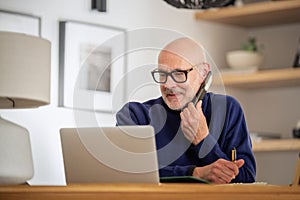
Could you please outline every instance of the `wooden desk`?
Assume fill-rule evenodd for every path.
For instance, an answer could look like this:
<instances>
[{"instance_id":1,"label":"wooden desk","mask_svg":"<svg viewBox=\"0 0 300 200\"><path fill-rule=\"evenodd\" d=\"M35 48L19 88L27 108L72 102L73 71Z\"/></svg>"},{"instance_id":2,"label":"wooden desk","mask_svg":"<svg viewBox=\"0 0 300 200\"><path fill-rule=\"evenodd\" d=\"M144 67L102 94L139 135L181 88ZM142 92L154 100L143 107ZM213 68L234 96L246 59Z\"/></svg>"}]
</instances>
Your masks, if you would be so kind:
<instances>
[{"instance_id":1,"label":"wooden desk","mask_svg":"<svg viewBox=\"0 0 300 200\"><path fill-rule=\"evenodd\" d=\"M158 185L152 184L82 184L80 185L58 186L0 186L0 200L35 200L39 199L44 200L96 200L103 199L107 200L112 199L131 199L129 200L141 199L145 200L150 199L160 200L169 199L175 200L178 199L197 200L201 199L210 200L236 200L240 199L247 200L262 200L282 200L300 200L300 187L261 185L216 185L194 184L162 184Z\"/></svg>"}]
</instances>

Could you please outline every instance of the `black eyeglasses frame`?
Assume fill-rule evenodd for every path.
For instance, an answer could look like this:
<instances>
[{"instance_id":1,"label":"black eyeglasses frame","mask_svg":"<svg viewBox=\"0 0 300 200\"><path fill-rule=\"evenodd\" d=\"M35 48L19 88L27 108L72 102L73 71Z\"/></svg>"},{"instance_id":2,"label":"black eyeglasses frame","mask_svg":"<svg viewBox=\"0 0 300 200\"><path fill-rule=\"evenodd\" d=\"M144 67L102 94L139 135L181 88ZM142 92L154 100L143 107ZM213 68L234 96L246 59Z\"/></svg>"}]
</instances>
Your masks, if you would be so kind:
<instances>
[{"instance_id":1,"label":"black eyeglasses frame","mask_svg":"<svg viewBox=\"0 0 300 200\"><path fill-rule=\"evenodd\" d=\"M193 67L187 70L174 70L170 72L163 71L158 69L155 69L152 71L151 72L153 79L156 83L163 84L167 82L168 75L169 76L170 76L174 82L178 83L182 83L186 82L188 77L187 78L188 73L195 69L196 66L193 66ZM183 72L185 75L185 80L183 81L177 81L172 74L176 72ZM166 74L166 78L165 81L161 82L163 81L157 81L155 78L155 73L162 73Z\"/></svg>"}]
</instances>

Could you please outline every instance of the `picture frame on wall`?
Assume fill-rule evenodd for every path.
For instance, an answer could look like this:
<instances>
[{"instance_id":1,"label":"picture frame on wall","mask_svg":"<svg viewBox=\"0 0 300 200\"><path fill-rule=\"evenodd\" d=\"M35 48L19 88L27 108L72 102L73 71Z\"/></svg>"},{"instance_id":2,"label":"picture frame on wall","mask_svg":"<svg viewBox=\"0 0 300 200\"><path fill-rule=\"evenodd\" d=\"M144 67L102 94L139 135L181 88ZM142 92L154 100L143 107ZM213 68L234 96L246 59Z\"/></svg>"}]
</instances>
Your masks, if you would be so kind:
<instances>
[{"instance_id":1,"label":"picture frame on wall","mask_svg":"<svg viewBox=\"0 0 300 200\"><path fill-rule=\"evenodd\" d=\"M24 33L24 34L36 36L41 37L41 17L25 13L7 10L0 9L0 31L14 32L19 33Z\"/></svg>"},{"instance_id":2,"label":"picture frame on wall","mask_svg":"<svg viewBox=\"0 0 300 200\"><path fill-rule=\"evenodd\" d=\"M112 112L119 108L118 106L123 102L125 93L124 74L126 71L126 30L121 28L76 21L60 21L59 24L59 106L69 108L86 110L100 112Z\"/></svg>"}]
</instances>

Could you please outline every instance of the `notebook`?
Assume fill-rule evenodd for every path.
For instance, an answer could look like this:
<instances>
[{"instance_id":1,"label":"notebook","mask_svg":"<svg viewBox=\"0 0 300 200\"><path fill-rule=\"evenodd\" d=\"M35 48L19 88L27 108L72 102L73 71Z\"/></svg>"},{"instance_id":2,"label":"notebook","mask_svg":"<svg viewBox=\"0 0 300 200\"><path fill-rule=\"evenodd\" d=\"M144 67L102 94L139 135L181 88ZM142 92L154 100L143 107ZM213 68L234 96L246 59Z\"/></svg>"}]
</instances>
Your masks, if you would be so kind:
<instances>
[{"instance_id":1,"label":"notebook","mask_svg":"<svg viewBox=\"0 0 300 200\"><path fill-rule=\"evenodd\" d=\"M159 183L158 163L157 159L154 130L152 126L120 126L118 127L77 128L64 128L60 129L60 133L66 180L67 184L74 183Z\"/></svg>"}]
</instances>

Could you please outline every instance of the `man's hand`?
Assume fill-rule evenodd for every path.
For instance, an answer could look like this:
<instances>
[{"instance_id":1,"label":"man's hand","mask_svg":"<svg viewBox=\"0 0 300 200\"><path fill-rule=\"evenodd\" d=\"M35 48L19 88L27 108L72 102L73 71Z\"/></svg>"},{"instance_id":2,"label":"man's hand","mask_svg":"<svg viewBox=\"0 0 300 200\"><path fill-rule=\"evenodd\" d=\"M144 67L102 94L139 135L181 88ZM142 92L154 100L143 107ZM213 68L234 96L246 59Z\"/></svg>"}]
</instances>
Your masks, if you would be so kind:
<instances>
[{"instance_id":1,"label":"man's hand","mask_svg":"<svg viewBox=\"0 0 300 200\"><path fill-rule=\"evenodd\" d=\"M207 124L206 119L202 111L202 100L197 103L196 109L193 103L189 103L187 107L180 113L181 121L181 128L186 138L195 145L199 144L208 134L209 132Z\"/></svg>"},{"instance_id":2,"label":"man's hand","mask_svg":"<svg viewBox=\"0 0 300 200\"><path fill-rule=\"evenodd\" d=\"M236 163L223 159L218 159L218 160L211 164L203 167L196 167L193 172L193 176L199 178L207 180L213 183L222 184L230 183L232 179L233 179L237 176L239 172L239 168L243 166L244 164L244 160L242 159L236 161Z\"/></svg>"}]
</instances>

